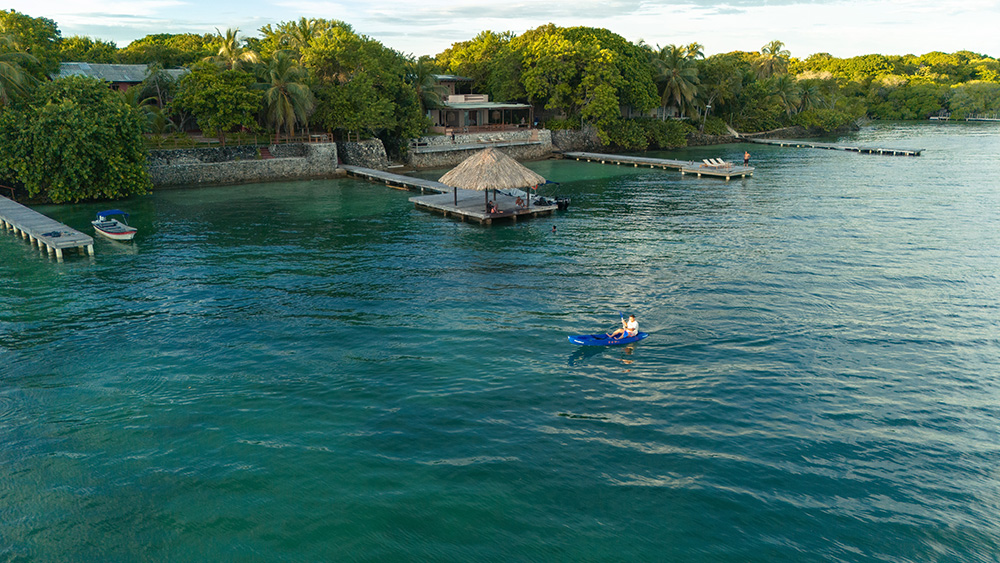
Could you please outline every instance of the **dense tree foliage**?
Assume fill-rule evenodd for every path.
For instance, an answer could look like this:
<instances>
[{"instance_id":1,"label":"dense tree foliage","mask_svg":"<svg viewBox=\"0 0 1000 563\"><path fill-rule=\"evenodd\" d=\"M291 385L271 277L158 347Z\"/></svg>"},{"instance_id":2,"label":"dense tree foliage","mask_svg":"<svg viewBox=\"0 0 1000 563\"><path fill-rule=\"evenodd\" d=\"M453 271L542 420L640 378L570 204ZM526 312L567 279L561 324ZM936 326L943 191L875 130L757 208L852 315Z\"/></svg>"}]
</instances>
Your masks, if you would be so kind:
<instances>
[{"instance_id":1,"label":"dense tree foliage","mask_svg":"<svg viewBox=\"0 0 1000 563\"><path fill-rule=\"evenodd\" d=\"M118 62L125 64L156 64L164 68L177 68L195 63L218 52L217 37L211 34L198 35L194 34L155 34L133 41L126 47L118 51Z\"/></svg>"},{"instance_id":2,"label":"dense tree foliage","mask_svg":"<svg viewBox=\"0 0 1000 563\"><path fill-rule=\"evenodd\" d=\"M258 53L252 49L245 46L245 41L239 37L239 29L228 28L224 34L217 30L217 39L218 49L215 55L206 58L203 60L215 62L231 70L238 70L245 69L251 65L259 63L261 59Z\"/></svg>"},{"instance_id":3,"label":"dense tree foliage","mask_svg":"<svg viewBox=\"0 0 1000 563\"><path fill-rule=\"evenodd\" d=\"M18 170L10 156L16 149L33 158L55 153L55 146L26 152L26 145L13 143L17 126L33 132L31 119L79 121L84 107L67 92L46 110L35 104L41 91L53 95L46 84L61 62L149 64L148 80L115 98L126 124L154 132L186 131L196 126L224 142L232 131L266 131L279 137L316 127L343 138L378 136L392 152L428 129L427 109L440 106L444 91L432 76L439 72L472 78L472 92L488 94L493 101L530 103L547 127L591 127L606 141L625 149L636 150L681 146L692 130L724 135L730 127L745 132L797 125L827 132L865 117L876 119L920 119L949 112L957 118L1000 111L1000 60L968 51L899 55L871 54L841 59L822 52L798 60L777 39L757 49L705 56L701 43L652 47L640 41L637 45L603 28L543 26L521 33L484 31L435 55L416 58L392 50L340 20L305 18L261 26L258 36L242 37L235 28L213 34L160 34L146 36L120 49L110 42L78 36L63 39L54 21L0 9L0 109L10 142L4 162L8 172ZM180 82L161 70L182 67L189 72ZM42 177L28 176L35 190L50 189ZM52 191L54 198L68 199L59 184ZM135 183L128 176L112 185Z\"/></svg>"},{"instance_id":4,"label":"dense tree foliage","mask_svg":"<svg viewBox=\"0 0 1000 563\"><path fill-rule=\"evenodd\" d=\"M226 140L226 134L235 130L257 130L257 118L262 106L262 95L260 91L250 88L255 82L253 75L247 72L235 69L225 69L210 63L204 62L194 66L191 72L181 80L178 91L171 103L176 109L190 112L195 118L199 126L204 132L216 136L224 147Z\"/></svg>"},{"instance_id":5,"label":"dense tree foliage","mask_svg":"<svg viewBox=\"0 0 1000 563\"><path fill-rule=\"evenodd\" d=\"M47 197L56 203L92 199L109 199L144 193L149 189L150 183L146 169L146 155L142 139L143 117L100 81L81 77L70 77L41 85L25 104L6 108L0 112L0 175L24 185L30 195Z\"/></svg>"},{"instance_id":6,"label":"dense tree foliage","mask_svg":"<svg viewBox=\"0 0 1000 563\"><path fill-rule=\"evenodd\" d=\"M56 23L52 20L45 18L33 18L12 10L0 10L0 35L7 35L13 42L15 50L31 55L33 60L23 65L24 70L37 79L41 80L57 70L60 61L58 43L61 37Z\"/></svg>"},{"instance_id":7,"label":"dense tree foliage","mask_svg":"<svg viewBox=\"0 0 1000 563\"><path fill-rule=\"evenodd\" d=\"M621 106L629 106L645 112L657 104L658 96L647 54L644 49L605 29L583 27L563 28L548 24L516 36L509 33L482 32L471 41L456 44L435 58L441 71L471 77L477 91L488 93L494 100L530 102L562 119L595 126L602 137L609 140L614 132L626 131L616 123L621 120Z\"/></svg>"},{"instance_id":8,"label":"dense tree foliage","mask_svg":"<svg viewBox=\"0 0 1000 563\"><path fill-rule=\"evenodd\" d=\"M93 63L110 64L118 62L117 47L114 43L81 36L74 36L60 40L58 45L60 61L84 62Z\"/></svg>"},{"instance_id":9,"label":"dense tree foliage","mask_svg":"<svg viewBox=\"0 0 1000 563\"><path fill-rule=\"evenodd\" d=\"M315 97L305 81L308 73L298 62L290 50L279 50L273 54L267 68L264 98L264 107L268 124L272 126L278 137L283 128L291 135L295 136L295 127L297 123L307 124L315 103Z\"/></svg>"},{"instance_id":10,"label":"dense tree foliage","mask_svg":"<svg viewBox=\"0 0 1000 563\"><path fill-rule=\"evenodd\" d=\"M674 45L668 45L650 53L649 58L655 73L655 78L660 90L660 104L664 107L674 107L683 115L691 114L696 109L696 99L700 89L700 79L696 60L693 56L689 56L686 48Z\"/></svg>"},{"instance_id":11,"label":"dense tree foliage","mask_svg":"<svg viewBox=\"0 0 1000 563\"><path fill-rule=\"evenodd\" d=\"M400 145L400 140L420 135L426 130L428 120L424 117L417 92L407 79L410 74L411 61L398 52L388 48L371 38L357 34L345 22L320 20L315 23L320 30L311 36L309 43L301 48L301 62L310 72L314 84L318 103L313 122L327 130L345 135L357 134L378 136L390 147Z\"/></svg>"},{"instance_id":12,"label":"dense tree foliage","mask_svg":"<svg viewBox=\"0 0 1000 563\"><path fill-rule=\"evenodd\" d=\"M8 105L15 98L24 96L35 81L27 72L24 67L37 61L32 56L26 53L18 51L15 41L8 35L0 35L0 106Z\"/></svg>"}]
</instances>

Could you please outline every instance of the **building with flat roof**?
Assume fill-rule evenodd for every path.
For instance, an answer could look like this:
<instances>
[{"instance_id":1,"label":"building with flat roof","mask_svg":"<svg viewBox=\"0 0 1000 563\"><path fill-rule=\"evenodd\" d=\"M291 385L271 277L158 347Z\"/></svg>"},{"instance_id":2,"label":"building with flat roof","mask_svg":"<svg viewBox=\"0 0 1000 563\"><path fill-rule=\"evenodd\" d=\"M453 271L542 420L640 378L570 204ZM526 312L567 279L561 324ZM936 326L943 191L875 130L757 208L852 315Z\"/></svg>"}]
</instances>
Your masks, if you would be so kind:
<instances>
[{"instance_id":1,"label":"building with flat roof","mask_svg":"<svg viewBox=\"0 0 1000 563\"><path fill-rule=\"evenodd\" d=\"M529 104L509 102L491 102L488 95L469 93L472 78L453 75L434 75L439 85L445 89L440 107L427 109L427 114L432 120L432 131L445 134L508 130L532 127L534 118L533 107Z\"/></svg>"}]
</instances>

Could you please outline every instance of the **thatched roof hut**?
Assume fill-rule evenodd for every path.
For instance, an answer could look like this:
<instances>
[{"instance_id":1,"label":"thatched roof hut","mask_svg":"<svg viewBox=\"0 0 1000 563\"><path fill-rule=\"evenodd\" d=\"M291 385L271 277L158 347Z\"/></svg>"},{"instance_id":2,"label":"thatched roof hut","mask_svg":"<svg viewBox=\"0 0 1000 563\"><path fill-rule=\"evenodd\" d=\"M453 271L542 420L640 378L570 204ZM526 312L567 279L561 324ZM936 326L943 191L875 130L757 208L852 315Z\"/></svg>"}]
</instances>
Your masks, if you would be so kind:
<instances>
[{"instance_id":1,"label":"thatched roof hut","mask_svg":"<svg viewBox=\"0 0 1000 563\"><path fill-rule=\"evenodd\" d=\"M525 167L512 158L493 147L489 147L468 158L440 178L439 182L456 188L456 206L457 204L457 188L481 191L496 190L523 189L545 184L545 178ZM486 198L488 206L488 192Z\"/></svg>"}]
</instances>

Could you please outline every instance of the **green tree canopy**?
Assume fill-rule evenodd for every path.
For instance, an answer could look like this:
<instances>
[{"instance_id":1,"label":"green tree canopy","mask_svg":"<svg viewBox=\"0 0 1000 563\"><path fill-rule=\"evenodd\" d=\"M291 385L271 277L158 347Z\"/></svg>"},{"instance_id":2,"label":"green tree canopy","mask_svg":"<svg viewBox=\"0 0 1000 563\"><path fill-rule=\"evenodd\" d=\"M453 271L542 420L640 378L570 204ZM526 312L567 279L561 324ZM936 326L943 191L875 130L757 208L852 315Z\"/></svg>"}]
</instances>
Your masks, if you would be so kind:
<instances>
[{"instance_id":1,"label":"green tree canopy","mask_svg":"<svg viewBox=\"0 0 1000 563\"><path fill-rule=\"evenodd\" d=\"M268 123L273 127L278 137L283 128L294 136L296 123L306 125L315 105L315 97L306 82L308 71L297 62L291 50L281 50L274 53L267 66L267 88L264 93L264 106Z\"/></svg>"},{"instance_id":2,"label":"green tree canopy","mask_svg":"<svg viewBox=\"0 0 1000 563\"><path fill-rule=\"evenodd\" d=\"M316 93L319 102L312 120L329 131L352 132L378 136L391 145L390 139L407 139L421 134L426 130L427 120L423 116L416 90L405 80L409 72L407 57L370 38L356 34L350 26L341 22L331 22L326 30L313 37L302 53L302 64L310 70L313 80L317 82Z\"/></svg>"},{"instance_id":3,"label":"green tree canopy","mask_svg":"<svg viewBox=\"0 0 1000 563\"><path fill-rule=\"evenodd\" d=\"M82 36L73 36L59 41L59 54L61 62L81 62L111 64L118 61L116 43L109 42Z\"/></svg>"},{"instance_id":4,"label":"green tree canopy","mask_svg":"<svg viewBox=\"0 0 1000 563\"><path fill-rule=\"evenodd\" d=\"M423 56L416 60L408 61L406 79L407 83L411 85L415 91L421 106L422 114L429 108L439 107L447 92L446 88L438 83L434 75L434 61L428 56Z\"/></svg>"},{"instance_id":5,"label":"green tree canopy","mask_svg":"<svg viewBox=\"0 0 1000 563\"><path fill-rule=\"evenodd\" d=\"M700 89L700 80L698 74L698 67L694 59L687 56L687 52L684 47L673 45L668 45L652 53L651 61L660 90L660 104L664 107L674 106L683 114L689 113L693 106Z\"/></svg>"},{"instance_id":6,"label":"green tree canopy","mask_svg":"<svg viewBox=\"0 0 1000 563\"><path fill-rule=\"evenodd\" d=\"M218 49L215 36L211 34L198 35L194 34L154 34L134 41L124 48L117 51L120 62L127 64L157 64L164 68L177 68L197 62L216 53Z\"/></svg>"},{"instance_id":7,"label":"green tree canopy","mask_svg":"<svg viewBox=\"0 0 1000 563\"><path fill-rule=\"evenodd\" d=\"M31 196L45 196L57 203L96 199L113 199L144 193L151 187L146 167L146 155L142 136L143 118L118 95L110 90L105 82L83 77L68 77L41 85L36 89L29 102L19 109L9 108L0 113L0 170L23 184Z\"/></svg>"},{"instance_id":8,"label":"green tree canopy","mask_svg":"<svg viewBox=\"0 0 1000 563\"><path fill-rule=\"evenodd\" d=\"M513 65L504 63L509 61L510 51L509 46L514 34L509 32L482 31L472 40L456 43L435 57L435 65L444 72L471 78L473 91L488 93L496 99L504 101L511 101L525 97L519 83L520 59Z\"/></svg>"},{"instance_id":9,"label":"green tree canopy","mask_svg":"<svg viewBox=\"0 0 1000 563\"><path fill-rule=\"evenodd\" d=\"M34 61L26 65L25 70L37 79L41 80L58 71L60 59L58 45L61 35L55 22L47 18L34 18L12 10L0 10L0 34L9 36L14 43L16 51L27 53L34 57Z\"/></svg>"},{"instance_id":10,"label":"green tree canopy","mask_svg":"<svg viewBox=\"0 0 1000 563\"><path fill-rule=\"evenodd\" d=\"M256 116L262 107L262 93L250 87L256 82L250 73L239 70L225 70L213 64L201 63L194 66L191 73L187 75L181 80L178 91L170 105L174 110L190 112L204 132L217 136L224 147L226 140L226 133L239 129L255 130L257 126Z\"/></svg>"},{"instance_id":11,"label":"green tree canopy","mask_svg":"<svg viewBox=\"0 0 1000 563\"><path fill-rule=\"evenodd\" d=\"M971 115L1000 112L1000 84L994 82L972 81L952 87L948 103L952 116L958 118L963 118Z\"/></svg>"},{"instance_id":12,"label":"green tree canopy","mask_svg":"<svg viewBox=\"0 0 1000 563\"><path fill-rule=\"evenodd\" d=\"M789 51L784 48L784 43L778 40L773 40L766 45L761 49L756 61L758 76L761 78L767 78L779 74L783 74L787 72L791 55Z\"/></svg>"},{"instance_id":13,"label":"green tree canopy","mask_svg":"<svg viewBox=\"0 0 1000 563\"><path fill-rule=\"evenodd\" d=\"M37 61L30 55L16 50L16 45L13 39L7 35L0 35L0 107L8 104L15 98L25 96L35 81L24 69L24 65L29 65Z\"/></svg>"},{"instance_id":14,"label":"green tree canopy","mask_svg":"<svg viewBox=\"0 0 1000 563\"><path fill-rule=\"evenodd\" d=\"M332 26L339 25L348 25L334 20L307 18L303 17L296 21L283 22L275 26L268 24L260 28L261 38L251 38L247 40L247 46L256 51L264 58L269 58L276 52L282 50L291 50L298 57L311 43L314 38L322 34Z\"/></svg>"},{"instance_id":15,"label":"green tree canopy","mask_svg":"<svg viewBox=\"0 0 1000 563\"><path fill-rule=\"evenodd\" d=\"M228 28L224 33L218 30L215 42L218 47L216 54L203 60L215 62L231 70L238 70L260 62L260 57L257 52L244 46L245 41L239 37L239 29Z\"/></svg>"}]
</instances>

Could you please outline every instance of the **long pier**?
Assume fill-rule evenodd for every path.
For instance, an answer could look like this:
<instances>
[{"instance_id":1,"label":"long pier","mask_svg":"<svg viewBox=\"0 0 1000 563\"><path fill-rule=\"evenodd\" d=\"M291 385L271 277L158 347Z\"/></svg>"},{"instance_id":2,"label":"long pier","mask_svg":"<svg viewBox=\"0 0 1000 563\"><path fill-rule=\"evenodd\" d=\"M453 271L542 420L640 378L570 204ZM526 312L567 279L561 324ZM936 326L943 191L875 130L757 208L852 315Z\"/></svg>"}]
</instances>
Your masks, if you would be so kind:
<instances>
[{"instance_id":1,"label":"long pier","mask_svg":"<svg viewBox=\"0 0 1000 563\"><path fill-rule=\"evenodd\" d=\"M349 175L384 184L389 187L435 193L428 195L411 197L409 201L418 209L440 213L447 217L453 217L464 221L472 221L487 225L499 220L507 220L515 222L520 218L527 218L550 214L558 209L558 205L532 205L528 203L529 196L522 197L499 192L492 195L498 209L495 213L486 213L486 201L489 195L478 191L453 188L437 181L416 178L384 171L349 165L342 165Z\"/></svg>"},{"instance_id":2,"label":"long pier","mask_svg":"<svg viewBox=\"0 0 1000 563\"><path fill-rule=\"evenodd\" d=\"M90 256L94 255L94 243L93 238L5 197L0 197L0 223L5 231L11 231L25 239L29 240L32 245L37 245L40 250L46 250L50 256L54 255L57 260L63 260L63 250L77 248L81 254L86 251Z\"/></svg>"},{"instance_id":3,"label":"long pier","mask_svg":"<svg viewBox=\"0 0 1000 563\"><path fill-rule=\"evenodd\" d=\"M422 193L429 191L436 193L451 193L452 188L439 182L412 177L379 170L349 165L340 165L349 175L367 179L371 181L383 183L389 187L416 190Z\"/></svg>"},{"instance_id":4,"label":"long pier","mask_svg":"<svg viewBox=\"0 0 1000 563\"><path fill-rule=\"evenodd\" d=\"M821 149L849 151L861 153L886 155L895 156L919 156L924 149L905 149L841 144L827 143L797 140L777 139L761 139L745 137L741 137L740 140L748 142L786 147L813 148Z\"/></svg>"},{"instance_id":5,"label":"long pier","mask_svg":"<svg viewBox=\"0 0 1000 563\"><path fill-rule=\"evenodd\" d=\"M691 174L724 178L728 180L733 177L745 177L753 175L754 167L739 165L735 163L726 163L722 165L713 165L691 161L619 155L585 152L565 152L563 156L580 161L597 162L604 164L629 165L636 167L643 167L680 170L682 175Z\"/></svg>"}]
</instances>

